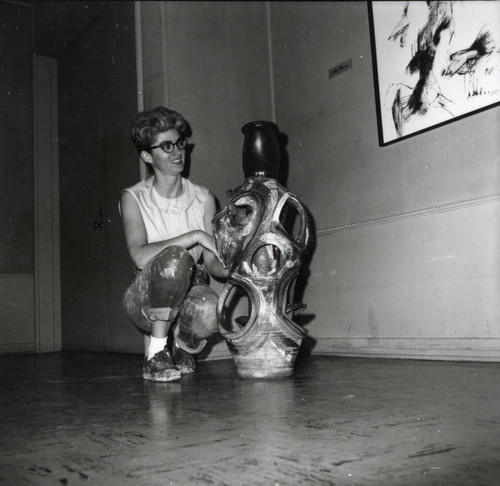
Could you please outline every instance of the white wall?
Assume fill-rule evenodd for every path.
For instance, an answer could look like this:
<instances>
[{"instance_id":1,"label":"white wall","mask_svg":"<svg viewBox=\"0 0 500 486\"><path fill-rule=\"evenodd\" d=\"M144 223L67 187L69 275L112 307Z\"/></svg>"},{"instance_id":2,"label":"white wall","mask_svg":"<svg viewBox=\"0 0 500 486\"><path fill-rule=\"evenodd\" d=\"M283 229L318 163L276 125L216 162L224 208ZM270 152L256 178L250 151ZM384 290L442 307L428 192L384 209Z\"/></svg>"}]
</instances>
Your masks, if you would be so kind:
<instances>
[{"instance_id":1,"label":"white wall","mask_svg":"<svg viewBox=\"0 0 500 486\"><path fill-rule=\"evenodd\" d=\"M196 144L190 177L211 188L224 206L224 191L242 183L240 126L253 119L271 119L274 112L281 131L288 137L288 188L302 199L311 212L316 235L314 251L303 299L313 320L307 324L313 353L448 359L500 359L499 272L499 228L498 131L500 112L498 107L383 148L378 143L376 111L367 2L271 2L269 19L265 2L141 2L144 23L148 26L144 66L146 98L150 106L164 102L186 114L193 126ZM353 69L329 80L328 69L351 58ZM269 72L269 58L273 60L272 78ZM266 30L270 20L270 39Z\"/></svg>"},{"instance_id":2,"label":"white wall","mask_svg":"<svg viewBox=\"0 0 500 486\"><path fill-rule=\"evenodd\" d=\"M144 78L144 97L145 109L163 104L182 113L190 123L193 131L191 142L194 146L189 178L211 189L222 205L226 205L226 190L240 185L244 181L241 156L243 137L241 127L248 122L272 117L271 106L268 40L265 2L141 2Z\"/></svg>"},{"instance_id":3,"label":"white wall","mask_svg":"<svg viewBox=\"0 0 500 486\"><path fill-rule=\"evenodd\" d=\"M0 354L4 353L21 352L33 352L36 348L34 286L34 278L32 274L0 274Z\"/></svg>"},{"instance_id":4,"label":"white wall","mask_svg":"<svg viewBox=\"0 0 500 486\"><path fill-rule=\"evenodd\" d=\"M451 205L321 233L312 266L312 274L304 297L315 317L309 331L318 341L314 352L359 356L370 355L398 357L439 358L498 359L500 346L500 308L498 304L500 285L498 274L500 247L498 224L500 201L498 197L467 204Z\"/></svg>"},{"instance_id":5,"label":"white wall","mask_svg":"<svg viewBox=\"0 0 500 486\"><path fill-rule=\"evenodd\" d=\"M367 3L357 2L271 2L271 14L277 122L289 139L289 188L303 199L313 216L317 234L317 240L304 300L314 318L307 327L313 340L313 352L365 356L380 356L481 359L500 359L499 268L499 186L498 171L500 108L495 108L383 148L378 145L376 112ZM353 69L329 80L328 69L351 58Z\"/></svg>"},{"instance_id":6,"label":"white wall","mask_svg":"<svg viewBox=\"0 0 500 486\"><path fill-rule=\"evenodd\" d=\"M32 10L28 4L15 5L0 1L0 16L2 20L2 45L9 45L1 51L0 102L2 112L0 119L0 129L2 135L0 139L0 226L2 230L0 238L0 353L33 351L37 348L35 334L34 268L35 264L34 215L33 130L33 85L32 52L33 39L31 21Z\"/></svg>"},{"instance_id":7,"label":"white wall","mask_svg":"<svg viewBox=\"0 0 500 486\"><path fill-rule=\"evenodd\" d=\"M238 187L244 181L241 152L244 138L240 128L251 120L271 120L272 113L267 22L265 2L140 2L144 90L144 108L164 105L181 112L191 124L193 135L190 142L194 144L189 175L191 180L210 189L222 207L227 204L226 190ZM210 358L230 357L226 344L220 341L213 347L207 347L201 357L209 353ZM218 293L223 288L221 283L213 280L212 285Z\"/></svg>"}]
</instances>

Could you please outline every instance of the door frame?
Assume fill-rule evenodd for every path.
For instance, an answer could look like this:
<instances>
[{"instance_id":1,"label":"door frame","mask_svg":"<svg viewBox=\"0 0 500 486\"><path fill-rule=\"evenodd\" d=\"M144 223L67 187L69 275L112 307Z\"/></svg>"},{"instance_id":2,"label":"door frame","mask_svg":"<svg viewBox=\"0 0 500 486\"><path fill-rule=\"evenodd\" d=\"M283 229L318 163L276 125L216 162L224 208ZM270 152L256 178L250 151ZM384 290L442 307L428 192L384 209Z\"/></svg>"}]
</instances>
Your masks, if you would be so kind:
<instances>
[{"instance_id":1,"label":"door frame","mask_svg":"<svg viewBox=\"0 0 500 486\"><path fill-rule=\"evenodd\" d=\"M49 57L33 54L33 70L34 166L34 195L35 215L34 228L35 250L34 286L35 300L35 349L37 353L62 351L61 315L59 209L59 164L57 74L57 60Z\"/></svg>"}]
</instances>

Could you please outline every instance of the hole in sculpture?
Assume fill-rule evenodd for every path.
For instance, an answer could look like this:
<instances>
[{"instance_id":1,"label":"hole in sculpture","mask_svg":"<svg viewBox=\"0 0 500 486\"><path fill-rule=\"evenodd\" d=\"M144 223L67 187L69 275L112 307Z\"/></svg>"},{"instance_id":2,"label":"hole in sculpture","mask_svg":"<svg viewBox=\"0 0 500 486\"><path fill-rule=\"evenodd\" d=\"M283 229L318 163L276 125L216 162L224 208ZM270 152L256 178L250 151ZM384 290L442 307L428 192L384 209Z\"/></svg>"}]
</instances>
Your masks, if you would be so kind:
<instances>
[{"instance_id":1,"label":"hole in sculpture","mask_svg":"<svg viewBox=\"0 0 500 486\"><path fill-rule=\"evenodd\" d=\"M228 294L224 302L223 313L223 317L221 325L226 332L235 332L244 328L251 316L252 308L251 301L245 289L235 284Z\"/></svg>"},{"instance_id":2,"label":"hole in sculpture","mask_svg":"<svg viewBox=\"0 0 500 486\"><path fill-rule=\"evenodd\" d=\"M230 211L232 221L234 225L240 226L244 226L249 223L256 208L258 204L257 200L253 197L247 194L236 196L233 195L229 201L227 206Z\"/></svg>"},{"instance_id":3,"label":"hole in sculpture","mask_svg":"<svg viewBox=\"0 0 500 486\"><path fill-rule=\"evenodd\" d=\"M248 222L253 211L252 207L250 205L246 204L243 205L233 204L233 214L234 222L238 225L246 225Z\"/></svg>"},{"instance_id":4,"label":"hole in sculpture","mask_svg":"<svg viewBox=\"0 0 500 486\"><path fill-rule=\"evenodd\" d=\"M304 224L305 224L303 215L301 211L299 211L297 203L292 199L288 198L281 208L279 219L282 227L293 240L298 243L303 243L304 235Z\"/></svg>"},{"instance_id":5,"label":"hole in sculpture","mask_svg":"<svg viewBox=\"0 0 500 486\"><path fill-rule=\"evenodd\" d=\"M268 244L260 247L256 250L252 258L252 270L257 274L263 276L270 275L276 272L281 267L283 258L280 250L276 245Z\"/></svg>"}]
</instances>

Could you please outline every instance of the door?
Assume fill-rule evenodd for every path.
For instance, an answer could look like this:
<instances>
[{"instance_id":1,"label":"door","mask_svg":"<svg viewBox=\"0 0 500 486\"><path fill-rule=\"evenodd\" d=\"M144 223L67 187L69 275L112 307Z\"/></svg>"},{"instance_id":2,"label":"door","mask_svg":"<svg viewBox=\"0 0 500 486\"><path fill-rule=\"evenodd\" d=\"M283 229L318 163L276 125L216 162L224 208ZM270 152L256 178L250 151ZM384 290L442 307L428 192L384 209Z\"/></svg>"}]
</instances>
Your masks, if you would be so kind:
<instances>
[{"instance_id":1,"label":"door","mask_svg":"<svg viewBox=\"0 0 500 486\"><path fill-rule=\"evenodd\" d=\"M58 61L59 117L60 197L61 253L61 293L64 349L97 351L105 349L107 324L106 303L105 255L104 192L103 114L102 79L100 67L89 65L87 56L92 56L93 52L86 54L81 42L76 41L61 54Z\"/></svg>"},{"instance_id":2,"label":"door","mask_svg":"<svg viewBox=\"0 0 500 486\"><path fill-rule=\"evenodd\" d=\"M58 64L60 172L61 270L61 294L64 350L128 352L143 352L143 336L129 321L122 308L122 295L134 275L134 269L127 252L122 232L118 203L120 190L139 181L138 156L130 138L131 119L137 112L137 84L135 58L134 2L108 2L83 31L59 55Z\"/></svg>"}]
</instances>

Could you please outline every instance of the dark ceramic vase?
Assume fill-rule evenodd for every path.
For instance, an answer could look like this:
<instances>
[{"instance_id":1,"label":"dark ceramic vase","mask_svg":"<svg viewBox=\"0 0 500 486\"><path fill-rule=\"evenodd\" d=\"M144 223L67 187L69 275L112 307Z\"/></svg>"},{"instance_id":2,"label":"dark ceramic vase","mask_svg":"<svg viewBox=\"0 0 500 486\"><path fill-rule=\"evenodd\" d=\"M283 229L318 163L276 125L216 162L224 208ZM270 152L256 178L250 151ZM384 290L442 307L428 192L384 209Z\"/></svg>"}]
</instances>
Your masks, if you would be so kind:
<instances>
[{"instance_id":1,"label":"dark ceramic vase","mask_svg":"<svg viewBox=\"0 0 500 486\"><path fill-rule=\"evenodd\" d=\"M277 178L280 159L280 148L278 136L279 130L277 125L271 122L265 121L254 121L244 125L241 130L245 136L242 155L243 163L243 170L245 178L252 177L260 177Z\"/></svg>"}]
</instances>

